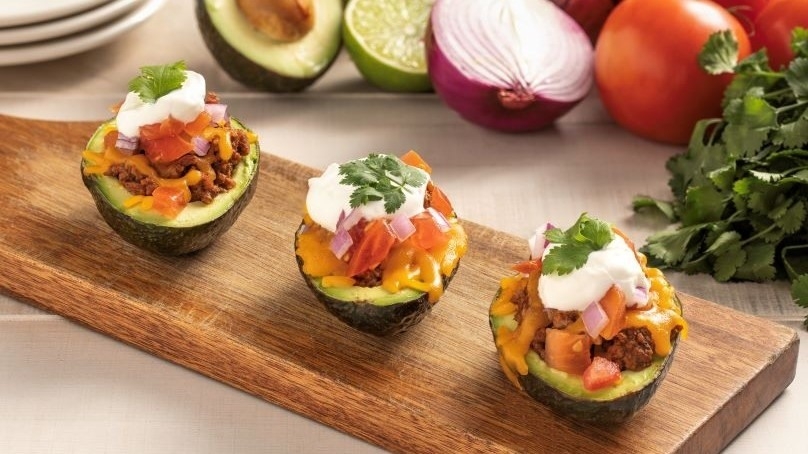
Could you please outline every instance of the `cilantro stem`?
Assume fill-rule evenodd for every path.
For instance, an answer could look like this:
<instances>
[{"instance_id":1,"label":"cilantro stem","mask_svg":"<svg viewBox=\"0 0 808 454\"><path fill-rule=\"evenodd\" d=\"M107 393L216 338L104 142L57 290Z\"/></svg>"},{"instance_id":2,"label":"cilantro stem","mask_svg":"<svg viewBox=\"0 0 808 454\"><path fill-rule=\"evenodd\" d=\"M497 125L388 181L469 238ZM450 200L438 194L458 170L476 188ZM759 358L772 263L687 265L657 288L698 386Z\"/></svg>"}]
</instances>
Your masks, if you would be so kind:
<instances>
[{"instance_id":1,"label":"cilantro stem","mask_svg":"<svg viewBox=\"0 0 808 454\"><path fill-rule=\"evenodd\" d=\"M780 107L775 109L776 114L778 114L802 107L808 105L808 101L801 101L794 104L792 104L785 106Z\"/></svg>"},{"instance_id":2,"label":"cilantro stem","mask_svg":"<svg viewBox=\"0 0 808 454\"><path fill-rule=\"evenodd\" d=\"M772 231L776 228L778 228L777 224L771 224L770 226L763 230L748 238L747 239L740 242L740 245L743 246L759 238Z\"/></svg>"}]
</instances>

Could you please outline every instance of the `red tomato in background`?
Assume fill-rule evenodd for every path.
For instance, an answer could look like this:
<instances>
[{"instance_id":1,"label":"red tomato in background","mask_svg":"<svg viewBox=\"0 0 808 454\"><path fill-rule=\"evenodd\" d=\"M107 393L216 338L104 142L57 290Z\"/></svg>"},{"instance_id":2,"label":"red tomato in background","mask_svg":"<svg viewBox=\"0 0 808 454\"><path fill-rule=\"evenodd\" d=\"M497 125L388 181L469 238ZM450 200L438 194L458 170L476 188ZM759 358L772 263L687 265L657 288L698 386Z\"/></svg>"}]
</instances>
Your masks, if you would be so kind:
<instances>
[{"instance_id":1,"label":"red tomato in background","mask_svg":"<svg viewBox=\"0 0 808 454\"><path fill-rule=\"evenodd\" d=\"M769 2L769 0L712 0L715 2L723 6L734 15L735 15L748 32L752 31L754 27L754 21L760 13Z\"/></svg>"},{"instance_id":2,"label":"red tomato in background","mask_svg":"<svg viewBox=\"0 0 808 454\"><path fill-rule=\"evenodd\" d=\"M774 69L778 69L782 66L786 66L795 57L791 47L791 35L792 29L798 26L808 29L808 0L772 0L760 13L754 23L754 31L749 35L753 51L766 47L770 65Z\"/></svg>"},{"instance_id":3,"label":"red tomato in background","mask_svg":"<svg viewBox=\"0 0 808 454\"><path fill-rule=\"evenodd\" d=\"M594 45L596 41L599 33L605 21L614 7L617 0L550 0L575 20L587 34Z\"/></svg>"},{"instance_id":4,"label":"red tomato in background","mask_svg":"<svg viewBox=\"0 0 808 454\"><path fill-rule=\"evenodd\" d=\"M738 40L740 59L751 53L747 34L740 22L724 8L709 0L623 0L612 12L601 31L595 50L595 79L604 107L619 125L644 138L674 144L687 144L697 120L720 116L723 92L731 80L731 75L712 76L703 71L696 58L712 32L730 29Z\"/></svg>"}]
</instances>

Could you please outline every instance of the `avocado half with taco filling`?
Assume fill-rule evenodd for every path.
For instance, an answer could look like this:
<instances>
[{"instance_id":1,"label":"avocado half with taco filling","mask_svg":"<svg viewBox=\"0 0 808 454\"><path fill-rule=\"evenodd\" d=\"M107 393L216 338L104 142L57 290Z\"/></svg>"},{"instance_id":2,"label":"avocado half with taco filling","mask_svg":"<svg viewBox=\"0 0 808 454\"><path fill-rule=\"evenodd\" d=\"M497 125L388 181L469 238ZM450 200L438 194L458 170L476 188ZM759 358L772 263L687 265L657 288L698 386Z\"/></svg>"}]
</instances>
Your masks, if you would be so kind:
<instances>
[{"instance_id":1,"label":"avocado half with taco filling","mask_svg":"<svg viewBox=\"0 0 808 454\"><path fill-rule=\"evenodd\" d=\"M441 297L467 249L467 237L448 198L430 179L431 169L415 151L409 151L400 158L386 154L372 154L365 158L328 166L321 176L310 179L306 202L306 212L295 236L295 249L299 269L307 285L330 312L343 322L361 331L379 336L387 336L403 332L421 321Z\"/></svg>"},{"instance_id":2,"label":"avocado half with taco filling","mask_svg":"<svg viewBox=\"0 0 808 454\"><path fill-rule=\"evenodd\" d=\"M214 93L207 92L204 78L200 74L186 70L183 61L168 65L141 67L141 74L130 82L130 90L113 119L106 121L96 130L82 154L81 169L83 182L91 194L98 210L109 226L128 242L147 250L168 255L187 254L206 247L231 227L250 201L257 186L260 152L256 135L230 115Z\"/></svg>"},{"instance_id":3,"label":"avocado half with taco filling","mask_svg":"<svg viewBox=\"0 0 808 454\"><path fill-rule=\"evenodd\" d=\"M645 257L621 231L607 223L583 214L571 228L562 230L549 224L537 230L529 240L531 259L513 265L516 274L503 278L489 311L490 322L502 369L514 385L558 413L580 421L609 424L625 421L648 403L667 373L680 338L686 337L688 325L682 316L682 308L673 288L658 269L648 267Z\"/></svg>"},{"instance_id":4,"label":"avocado half with taco filling","mask_svg":"<svg viewBox=\"0 0 808 454\"><path fill-rule=\"evenodd\" d=\"M312 84L324 74L336 59L341 48L342 0L196 0L197 23L204 41L213 56L224 70L234 79L249 87L271 92L294 92L303 90Z\"/></svg>"}]
</instances>

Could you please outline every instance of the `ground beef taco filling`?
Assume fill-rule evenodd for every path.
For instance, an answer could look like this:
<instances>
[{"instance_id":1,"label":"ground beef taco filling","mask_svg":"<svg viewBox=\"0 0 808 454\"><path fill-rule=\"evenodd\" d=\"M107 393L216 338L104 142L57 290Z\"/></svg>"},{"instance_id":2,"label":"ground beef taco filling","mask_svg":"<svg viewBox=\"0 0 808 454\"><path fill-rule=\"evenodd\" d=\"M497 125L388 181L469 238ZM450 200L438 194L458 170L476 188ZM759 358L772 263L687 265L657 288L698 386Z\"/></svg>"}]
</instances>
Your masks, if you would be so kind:
<instances>
[{"instance_id":1,"label":"ground beef taco filling","mask_svg":"<svg viewBox=\"0 0 808 454\"><path fill-rule=\"evenodd\" d=\"M234 152L227 161L220 158L218 138L213 140L207 154L201 157L194 154L186 154L168 164L151 164L160 178L173 179L181 177L193 169L199 170L202 174L202 179L196 184L188 186L191 196L190 202L199 201L207 204L211 203L216 196L231 189L235 186L232 176L235 168L244 156L248 155L250 151L250 143L245 131L238 129L230 129L229 133L231 145ZM118 179L121 184L133 195L150 196L158 186L157 180L139 171L135 166L128 162L112 164L104 174ZM143 154L143 150L139 149L134 154ZM118 134L115 130L109 134ZM229 123L224 126L229 128Z\"/></svg>"}]
</instances>

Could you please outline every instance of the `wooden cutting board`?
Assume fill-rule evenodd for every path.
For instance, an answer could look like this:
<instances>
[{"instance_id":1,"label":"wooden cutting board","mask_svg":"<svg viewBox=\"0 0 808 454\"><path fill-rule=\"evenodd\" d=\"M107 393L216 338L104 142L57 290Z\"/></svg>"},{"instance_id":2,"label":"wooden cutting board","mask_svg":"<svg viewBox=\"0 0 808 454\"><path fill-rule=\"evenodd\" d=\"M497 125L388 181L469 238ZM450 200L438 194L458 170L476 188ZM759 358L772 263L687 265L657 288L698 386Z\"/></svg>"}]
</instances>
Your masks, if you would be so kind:
<instances>
[{"instance_id":1,"label":"wooden cutting board","mask_svg":"<svg viewBox=\"0 0 808 454\"><path fill-rule=\"evenodd\" d=\"M723 448L788 386L795 374L799 340L793 329L684 294L682 298L691 333L681 344L669 374L650 404L628 423L615 427L586 426L560 418L514 389L500 371L487 319L487 310L501 276L510 274L509 265L526 254L524 240L465 221L471 247L446 295L421 324L399 337L383 339L356 332L337 321L309 294L296 268L292 238L301 216L307 179L317 173L312 169L269 155L263 155L256 196L232 229L209 248L189 257L169 258L146 253L122 241L102 220L80 179L80 154L96 124L33 121L0 116L0 212L4 213L0 233L0 289L4 293L30 303L394 452L530 452L716 452Z\"/></svg>"}]
</instances>

